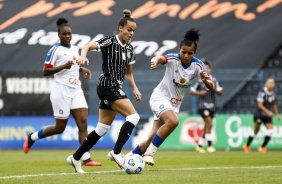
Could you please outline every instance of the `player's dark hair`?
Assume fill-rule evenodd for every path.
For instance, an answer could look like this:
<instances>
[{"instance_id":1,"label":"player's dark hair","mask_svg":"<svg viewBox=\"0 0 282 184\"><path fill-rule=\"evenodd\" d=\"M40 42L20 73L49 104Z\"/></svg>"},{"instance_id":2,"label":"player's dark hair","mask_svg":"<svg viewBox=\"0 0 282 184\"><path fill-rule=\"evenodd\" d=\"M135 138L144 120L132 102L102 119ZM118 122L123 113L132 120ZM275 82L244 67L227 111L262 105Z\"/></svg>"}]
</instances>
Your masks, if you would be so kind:
<instances>
[{"instance_id":1,"label":"player's dark hair","mask_svg":"<svg viewBox=\"0 0 282 184\"><path fill-rule=\"evenodd\" d=\"M135 21L132 16L131 13L131 11L127 9L126 9L124 10L123 11L124 17L121 18L118 23L118 26L122 26L122 27L126 25L127 23L127 21L135 22Z\"/></svg>"},{"instance_id":2,"label":"player's dark hair","mask_svg":"<svg viewBox=\"0 0 282 184\"><path fill-rule=\"evenodd\" d=\"M203 63L211 68L211 62L205 58L201 58L201 60Z\"/></svg>"},{"instance_id":3,"label":"player's dark hair","mask_svg":"<svg viewBox=\"0 0 282 184\"><path fill-rule=\"evenodd\" d=\"M69 23L68 25L68 20L64 18L59 18L56 23L58 28L58 33L60 33L60 28L66 26L70 27Z\"/></svg>"},{"instance_id":4,"label":"player's dark hair","mask_svg":"<svg viewBox=\"0 0 282 184\"><path fill-rule=\"evenodd\" d=\"M199 35L199 30L195 30L194 28L189 30L188 30L185 35L183 40L180 43L180 49L183 45L190 46L194 46L194 49L196 53L197 47L197 43L196 43L199 39L200 33Z\"/></svg>"}]
</instances>

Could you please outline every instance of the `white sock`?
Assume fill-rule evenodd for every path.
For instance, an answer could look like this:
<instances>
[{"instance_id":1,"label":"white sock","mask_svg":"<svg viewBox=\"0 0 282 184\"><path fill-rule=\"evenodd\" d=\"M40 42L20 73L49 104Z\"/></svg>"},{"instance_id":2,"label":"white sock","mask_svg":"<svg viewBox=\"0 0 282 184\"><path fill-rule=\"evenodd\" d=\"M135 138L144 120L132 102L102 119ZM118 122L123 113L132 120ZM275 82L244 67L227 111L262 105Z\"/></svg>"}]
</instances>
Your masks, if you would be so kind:
<instances>
[{"instance_id":1,"label":"white sock","mask_svg":"<svg viewBox=\"0 0 282 184\"><path fill-rule=\"evenodd\" d=\"M82 156L82 160L85 160L90 159L90 152L88 151L89 152L85 152Z\"/></svg>"},{"instance_id":2,"label":"white sock","mask_svg":"<svg viewBox=\"0 0 282 184\"><path fill-rule=\"evenodd\" d=\"M213 138L212 134L205 134L205 137L207 141L212 141L213 139Z\"/></svg>"},{"instance_id":3,"label":"white sock","mask_svg":"<svg viewBox=\"0 0 282 184\"><path fill-rule=\"evenodd\" d=\"M205 141L206 140L202 137L200 137L198 144L199 146L203 146L203 145Z\"/></svg>"},{"instance_id":4,"label":"white sock","mask_svg":"<svg viewBox=\"0 0 282 184\"><path fill-rule=\"evenodd\" d=\"M32 132L31 139L32 140L34 141L39 140L38 133L38 131L37 131L33 133Z\"/></svg>"},{"instance_id":5,"label":"white sock","mask_svg":"<svg viewBox=\"0 0 282 184\"><path fill-rule=\"evenodd\" d=\"M152 142L147 149L144 155L147 155L145 154L153 156L156 152L158 148L159 147L156 147Z\"/></svg>"}]
</instances>

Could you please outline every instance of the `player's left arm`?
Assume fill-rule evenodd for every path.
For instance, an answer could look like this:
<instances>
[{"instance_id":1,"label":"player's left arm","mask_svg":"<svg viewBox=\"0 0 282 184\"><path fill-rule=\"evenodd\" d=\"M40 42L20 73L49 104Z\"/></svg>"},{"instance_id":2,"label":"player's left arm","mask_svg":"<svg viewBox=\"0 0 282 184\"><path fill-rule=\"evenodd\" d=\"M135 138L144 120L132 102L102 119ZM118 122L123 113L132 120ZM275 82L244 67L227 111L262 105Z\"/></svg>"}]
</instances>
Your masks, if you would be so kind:
<instances>
[{"instance_id":1,"label":"player's left arm","mask_svg":"<svg viewBox=\"0 0 282 184\"><path fill-rule=\"evenodd\" d=\"M133 68L133 64L129 64L126 71L125 76L125 77L129 83L133 90L134 95L137 102L140 102L142 98L142 95L139 91L135 83L133 73L132 74Z\"/></svg>"},{"instance_id":2,"label":"player's left arm","mask_svg":"<svg viewBox=\"0 0 282 184\"><path fill-rule=\"evenodd\" d=\"M218 95L222 95L222 92L223 88L221 86L219 81L217 79L214 84L215 86L214 90Z\"/></svg>"},{"instance_id":3,"label":"player's left arm","mask_svg":"<svg viewBox=\"0 0 282 184\"><path fill-rule=\"evenodd\" d=\"M80 67L79 71L84 73L84 77L87 78L88 76L90 80L92 76L92 72L87 68L80 66Z\"/></svg>"},{"instance_id":4,"label":"player's left arm","mask_svg":"<svg viewBox=\"0 0 282 184\"><path fill-rule=\"evenodd\" d=\"M276 101L275 99L272 103L272 108L274 112L275 113L278 120L279 122L281 119L277 106Z\"/></svg>"},{"instance_id":5,"label":"player's left arm","mask_svg":"<svg viewBox=\"0 0 282 184\"><path fill-rule=\"evenodd\" d=\"M210 89L208 90L213 90L214 88L214 84L210 78L211 77L207 74L208 73L203 70L201 70L200 73L200 77L204 84L205 84L206 88Z\"/></svg>"},{"instance_id":6,"label":"player's left arm","mask_svg":"<svg viewBox=\"0 0 282 184\"><path fill-rule=\"evenodd\" d=\"M167 61L165 57L163 56L155 56L157 57L153 57L151 60L151 66L149 67L153 70L156 69L158 64L163 64L167 63Z\"/></svg>"}]
</instances>

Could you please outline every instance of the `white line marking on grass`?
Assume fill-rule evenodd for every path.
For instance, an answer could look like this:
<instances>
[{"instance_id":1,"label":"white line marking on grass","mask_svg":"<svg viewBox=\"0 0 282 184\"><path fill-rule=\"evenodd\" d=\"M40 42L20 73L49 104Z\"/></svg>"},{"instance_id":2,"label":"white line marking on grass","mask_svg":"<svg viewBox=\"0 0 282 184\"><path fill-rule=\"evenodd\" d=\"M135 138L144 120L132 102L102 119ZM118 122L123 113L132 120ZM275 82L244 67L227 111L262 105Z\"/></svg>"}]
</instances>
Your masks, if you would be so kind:
<instances>
[{"instance_id":1,"label":"white line marking on grass","mask_svg":"<svg viewBox=\"0 0 282 184\"><path fill-rule=\"evenodd\" d=\"M162 169L157 169L155 170L157 171L172 171L189 170L206 170L231 169L257 169L276 168L282 168L282 166L250 166L236 167L232 167L224 166L222 167L211 167L193 168L180 168ZM7 179L24 178L33 177L50 176L54 176L71 175L75 175L79 173L50 173L48 174L38 174L24 175L6 176L1 176L0 179ZM111 170L107 171L99 171L83 173L86 174L99 174L108 173L112 173L125 172L122 170ZM148 169L146 170L154 170L156 169ZM79 175L81 175L80 173Z\"/></svg>"},{"instance_id":2,"label":"white line marking on grass","mask_svg":"<svg viewBox=\"0 0 282 184\"><path fill-rule=\"evenodd\" d=\"M97 171L93 172L79 173L57 173L41 174L36 174L24 175L8 176L4 176L0 177L0 179L5 179L22 178L34 177L47 176L54 176L71 175L76 175L80 174L78 175L85 174L96 174L109 173L124 172L123 170L111 170L107 171Z\"/></svg>"}]
</instances>

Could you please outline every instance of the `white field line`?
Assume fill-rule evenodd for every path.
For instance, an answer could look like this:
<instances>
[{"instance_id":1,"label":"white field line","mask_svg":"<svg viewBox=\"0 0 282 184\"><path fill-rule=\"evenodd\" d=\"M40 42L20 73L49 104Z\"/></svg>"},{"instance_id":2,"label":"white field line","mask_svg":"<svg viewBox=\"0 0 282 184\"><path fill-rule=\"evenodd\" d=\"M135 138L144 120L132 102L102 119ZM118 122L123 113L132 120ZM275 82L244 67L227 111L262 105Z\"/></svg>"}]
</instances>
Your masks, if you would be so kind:
<instances>
[{"instance_id":1,"label":"white field line","mask_svg":"<svg viewBox=\"0 0 282 184\"><path fill-rule=\"evenodd\" d=\"M281 166L254 166L236 167L230 167L226 166L222 167L211 167L193 168L179 168L161 169L157 169L155 170L162 171L175 171L188 170L192 171L195 170L212 170L231 169L257 169L276 168L282 168L282 164ZM9 179L21 178L36 177L49 176L53 176L72 175L76 175L79 173L51 173L47 174L36 174L24 175L6 176L1 176L0 179ZM122 170L111 170L107 171L99 171L83 173L86 174L99 174L108 173L112 173L125 172ZM145 169L148 170L154 170L152 169Z\"/></svg>"}]
</instances>

